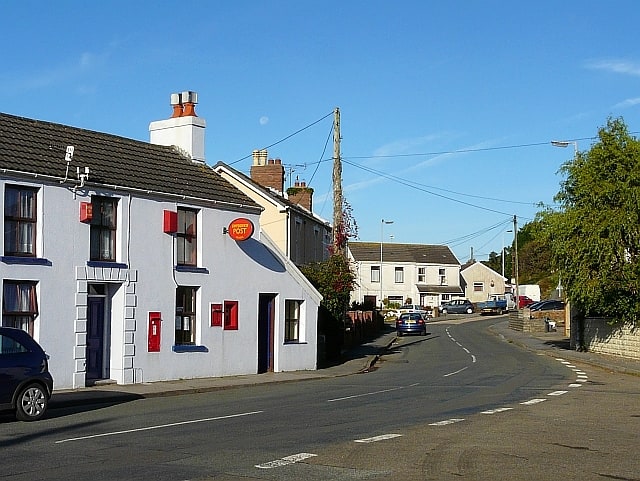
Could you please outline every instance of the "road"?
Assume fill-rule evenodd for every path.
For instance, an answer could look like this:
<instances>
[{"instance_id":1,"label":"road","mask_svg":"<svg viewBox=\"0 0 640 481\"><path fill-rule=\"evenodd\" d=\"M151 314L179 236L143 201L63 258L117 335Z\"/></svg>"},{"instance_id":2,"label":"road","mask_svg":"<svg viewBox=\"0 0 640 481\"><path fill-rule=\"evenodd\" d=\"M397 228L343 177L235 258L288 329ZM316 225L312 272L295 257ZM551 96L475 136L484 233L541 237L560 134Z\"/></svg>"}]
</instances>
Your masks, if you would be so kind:
<instances>
[{"instance_id":1,"label":"road","mask_svg":"<svg viewBox=\"0 0 640 481\"><path fill-rule=\"evenodd\" d=\"M567 361L526 351L486 332L493 319L468 322L468 318L429 324L429 335L400 338L371 372L338 378L257 386L198 394L147 399L114 405L52 410L49 418L37 423L19 423L4 419L0 427L0 443L3 455L0 479L185 480L248 480L461 479L640 479L637 450L640 421L640 390L637 378L571 364Z\"/></svg>"}]
</instances>

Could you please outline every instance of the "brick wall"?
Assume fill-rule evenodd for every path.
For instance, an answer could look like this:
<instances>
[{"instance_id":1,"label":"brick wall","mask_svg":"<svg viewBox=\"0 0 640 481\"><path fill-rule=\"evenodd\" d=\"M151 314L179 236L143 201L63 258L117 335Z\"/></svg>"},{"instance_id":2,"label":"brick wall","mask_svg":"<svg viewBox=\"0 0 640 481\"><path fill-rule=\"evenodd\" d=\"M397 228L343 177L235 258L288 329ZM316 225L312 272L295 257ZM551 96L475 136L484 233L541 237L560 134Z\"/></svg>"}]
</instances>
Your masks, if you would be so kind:
<instances>
[{"instance_id":1,"label":"brick wall","mask_svg":"<svg viewBox=\"0 0 640 481\"><path fill-rule=\"evenodd\" d=\"M586 318L585 322L584 337L585 345L589 351L605 354L625 357L633 359L640 359L640 328L634 328L630 325L620 327L607 325L607 319L601 318Z\"/></svg>"}]
</instances>

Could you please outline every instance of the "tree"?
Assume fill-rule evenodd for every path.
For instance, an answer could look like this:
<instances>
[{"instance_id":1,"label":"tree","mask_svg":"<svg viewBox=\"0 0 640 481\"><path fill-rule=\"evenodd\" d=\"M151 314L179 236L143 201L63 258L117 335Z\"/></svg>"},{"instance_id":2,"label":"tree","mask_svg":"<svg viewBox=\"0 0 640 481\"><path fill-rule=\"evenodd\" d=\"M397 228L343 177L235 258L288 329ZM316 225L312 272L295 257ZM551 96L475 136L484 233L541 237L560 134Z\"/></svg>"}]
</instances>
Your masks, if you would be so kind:
<instances>
[{"instance_id":1,"label":"tree","mask_svg":"<svg viewBox=\"0 0 640 481\"><path fill-rule=\"evenodd\" d=\"M551 259L555 268L560 271L567 296L582 315L604 315L616 322L639 324L640 314L640 187L640 142L629 134L627 126L622 119L608 119L606 126L599 129L598 140L589 151L579 153L561 167L561 172L567 176L554 200L560 204L560 210L544 213L547 240L551 249Z\"/></svg>"}]
</instances>

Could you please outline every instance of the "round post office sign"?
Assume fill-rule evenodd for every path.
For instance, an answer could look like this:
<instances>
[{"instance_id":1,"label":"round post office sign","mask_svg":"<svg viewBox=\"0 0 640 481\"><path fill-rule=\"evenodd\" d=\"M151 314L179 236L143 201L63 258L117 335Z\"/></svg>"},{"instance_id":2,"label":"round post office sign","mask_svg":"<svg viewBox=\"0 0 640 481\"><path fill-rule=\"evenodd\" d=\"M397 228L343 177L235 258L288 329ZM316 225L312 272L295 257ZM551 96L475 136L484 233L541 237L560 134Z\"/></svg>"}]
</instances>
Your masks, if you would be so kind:
<instances>
[{"instance_id":1,"label":"round post office sign","mask_svg":"<svg viewBox=\"0 0 640 481\"><path fill-rule=\"evenodd\" d=\"M250 219L242 218L237 218L230 223L228 227L228 233L231 238L237 241L244 241L250 238L254 231L254 226Z\"/></svg>"}]
</instances>

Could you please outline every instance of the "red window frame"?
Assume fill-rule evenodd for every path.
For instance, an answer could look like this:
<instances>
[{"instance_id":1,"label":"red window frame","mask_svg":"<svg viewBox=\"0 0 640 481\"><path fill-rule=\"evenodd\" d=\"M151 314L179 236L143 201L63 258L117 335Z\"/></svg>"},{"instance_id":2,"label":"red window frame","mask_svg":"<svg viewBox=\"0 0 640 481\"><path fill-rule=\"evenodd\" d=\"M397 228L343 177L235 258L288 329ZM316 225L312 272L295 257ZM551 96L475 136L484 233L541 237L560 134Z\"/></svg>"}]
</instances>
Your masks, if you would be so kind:
<instances>
[{"instance_id":1,"label":"red window frame","mask_svg":"<svg viewBox=\"0 0 640 481\"><path fill-rule=\"evenodd\" d=\"M224 300L224 330L238 330L238 301L234 301Z\"/></svg>"}]
</instances>

